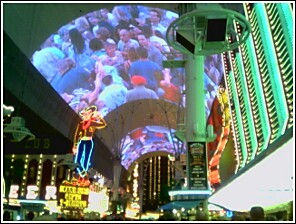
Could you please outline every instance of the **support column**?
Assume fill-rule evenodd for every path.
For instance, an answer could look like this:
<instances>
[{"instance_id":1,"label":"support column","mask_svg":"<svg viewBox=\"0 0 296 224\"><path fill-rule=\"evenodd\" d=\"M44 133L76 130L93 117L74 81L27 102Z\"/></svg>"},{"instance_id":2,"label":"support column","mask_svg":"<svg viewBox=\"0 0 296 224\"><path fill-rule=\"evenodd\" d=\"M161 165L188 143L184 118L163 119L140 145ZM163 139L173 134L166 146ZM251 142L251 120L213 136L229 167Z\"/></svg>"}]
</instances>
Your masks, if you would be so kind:
<instances>
[{"instance_id":1,"label":"support column","mask_svg":"<svg viewBox=\"0 0 296 224\"><path fill-rule=\"evenodd\" d=\"M120 179L122 167L120 159L116 159L113 164L113 190L114 190L113 194L112 201L117 201L118 199L118 190L120 182Z\"/></svg>"},{"instance_id":2,"label":"support column","mask_svg":"<svg viewBox=\"0 0 296 224\"><path fill-rule=\"evenodd\" d=\"M208 214L208 194L202 191L209 190L208 177L207 144L207 124L205 100L204 73L204 55L188 55L188 59L185 64L186 86L186 106L185 129L185 133L187 145L187 158L186 162L187 188L189 190L194 191L195 197L202 201L202 206L205 213ZM201 44L199 41L195 46L196 50L200 48Z\"/></svg>"},{"instance_id":3,"label":"support column","mask_svg":"<svg viewBox=\"0 0 296 224\"><path fill-rule=\"evenodd\" d=\"M186 165L187 187L188 190L208 190L207 167L207 155L206 146L207 136L205 104L204 79L204 56L200 56L194 55L195 56L190 56L185 64L186 84L186 106L185 129L185 133L187 145L187 161Z\"/></svg>"},{"instance_id":4,"label":"support column","mask_svg":"<svg viewBox=\"0 0 296 224\"><path fill-rule=\"evenodd\" d=\"M186 84L186 105L185 130L186 142L194 142L198 141L202 142L206 142L206 120L205 103L204 80L204 56L187 56L192 58L189 58L185 64Z\"/></svg>"}]
</instances>

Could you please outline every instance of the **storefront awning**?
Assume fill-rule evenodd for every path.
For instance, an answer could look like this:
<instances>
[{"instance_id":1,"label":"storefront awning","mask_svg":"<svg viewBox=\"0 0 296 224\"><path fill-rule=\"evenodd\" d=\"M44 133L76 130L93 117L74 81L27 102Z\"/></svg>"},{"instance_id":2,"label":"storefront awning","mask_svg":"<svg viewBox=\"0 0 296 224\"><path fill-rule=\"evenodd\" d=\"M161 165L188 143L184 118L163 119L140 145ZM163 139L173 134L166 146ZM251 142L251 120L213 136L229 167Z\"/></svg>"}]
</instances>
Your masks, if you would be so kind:
<instances>
[{"instance_id":1,"label":"storefront awning","mask_svg":"<svg viewBox=\"0 0 296 224\"><path fill-rule=\"evenodd\" d=\"M29 211L36 212L40 212L44 210L45 204L43 203L39 200L20 200L20 205L21 205L23 209L25 209Z\"/></svg>"},{"instance_id":2,"label":"storefront awning","mask_svg":"<svg viewBox=\"0 0 296 224\"><path fill-rule=\"evenodd\" d=\"M202 206L202 201L196 200L194 201L173 201L167 204L163 205L158 209L161 210L172 210L174 209L179 210L183 208L186 210L191 210L189 209L195 208L199 206ZM211 210L215 210L217 211L224 210L226 211L230 209L228 209L222 206L212 203L208 202L208 209Z\"/></svg>"},{"instance_id":3,"label":"storefront awning","mask_svg":"<svg viewBox=\"0 0 296 224\"><path fill-rule=\"evenodd\" d=\"M174 201L172 202L171 202L167 204L161 206L160 209L161 210L171 210L176 209L178 210L183 208L187 210L194 208L195 208L202 202L200 201Z\"/></svg>"}]
</instances>

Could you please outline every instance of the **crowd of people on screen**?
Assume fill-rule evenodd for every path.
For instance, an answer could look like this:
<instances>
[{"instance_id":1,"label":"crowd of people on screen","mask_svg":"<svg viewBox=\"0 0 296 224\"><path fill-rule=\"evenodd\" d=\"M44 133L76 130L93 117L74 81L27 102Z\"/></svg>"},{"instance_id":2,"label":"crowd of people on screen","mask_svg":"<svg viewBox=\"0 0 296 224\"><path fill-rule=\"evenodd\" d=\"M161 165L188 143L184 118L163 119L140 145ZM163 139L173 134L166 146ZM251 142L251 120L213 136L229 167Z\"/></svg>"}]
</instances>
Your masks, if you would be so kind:
<instances>
[{"instance_id":1,"label":"crowd of people on screen","mask_svg":"<svg viewBox=\"0 0 296 224\"><path fill-rule=\"evenodd\" d=\"M75 19L68 24L64 25L49 37L32 56L31 61L35 67L72 108L77 112L89 105L96 105L103 116L114 109L131 100L147 98L162 99L185 107L184 97L185 83L185 68L163 68L162 60L178 60L183 59L183 55L168 45L166 39L167 26L179 17L176 13L161 9L135 5L118 5L111 9L101 8ZM223 74L221 55L214 55L206 58L205 63L205 85L206 92L205 106L209 115L210 107Z\"/></svg>"}]
</instances>

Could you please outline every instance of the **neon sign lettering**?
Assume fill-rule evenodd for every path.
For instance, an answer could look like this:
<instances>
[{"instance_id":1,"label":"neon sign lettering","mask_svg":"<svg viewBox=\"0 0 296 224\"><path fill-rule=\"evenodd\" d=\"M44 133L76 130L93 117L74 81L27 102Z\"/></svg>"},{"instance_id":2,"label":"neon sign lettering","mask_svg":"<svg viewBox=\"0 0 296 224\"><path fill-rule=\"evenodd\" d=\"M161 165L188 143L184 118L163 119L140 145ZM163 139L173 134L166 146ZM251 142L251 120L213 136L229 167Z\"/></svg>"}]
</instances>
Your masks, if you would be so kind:
<instances>
[{"instance_id":1,"label":"neon sign lettering","mask_svg":"<svg viewBox=\"0 0 296 224\"><path fill-rule=\"evenodd\" d=\"M11 185L10 189L9 198L18 198L18 197L19 193L18 195L19 186L17 185Z\"/></svg>"},{"instance_id":2,"label":"neon sign lettering","mask_svg":"<svg viewBox=\"0 0 296 224\"><path fill-rule=\"evenodd\" d=\"M35 185L30 185L28 186L27 187L27 192L26 199L36 199L38 195L38 192L39 188Z\"/></svg>"},{"instance_id":3,"label":"neon sign lettering","mask_svg":"<svg viewBox=\"0 0 296 224\"><path fill-rule=\"evenodd\" d=\"M86 208L88 205L88 196L90 191L88 187L69 186L61 185L59 189L60 196L59 200L61 208L62 207L81 208Z\"/></svg>"},{"instance_id":4,"label":"neon sign lettering","mask_svg":"<svg viewBox=\"0 0 296 224\"><path fill-rule=\"evenodd\" d=\"M51 199L56 200L57 196L56 195L57 188L54 186L46 186L46 193L45 198L46 200L50 200Z\"/></svg>"}]
</instances>

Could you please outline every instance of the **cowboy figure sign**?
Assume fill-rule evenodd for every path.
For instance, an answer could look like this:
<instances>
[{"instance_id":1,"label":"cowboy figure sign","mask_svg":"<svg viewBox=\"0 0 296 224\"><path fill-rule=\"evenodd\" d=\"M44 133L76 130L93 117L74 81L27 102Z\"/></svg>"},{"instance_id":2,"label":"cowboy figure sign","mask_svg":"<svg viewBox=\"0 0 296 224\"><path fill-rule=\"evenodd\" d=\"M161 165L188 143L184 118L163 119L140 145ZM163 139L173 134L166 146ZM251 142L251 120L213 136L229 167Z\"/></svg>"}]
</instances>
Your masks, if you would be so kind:
<instances>
[{"instance_id":1,"label":"cowboy figure sign","mask_svg":"<svg viewBox=\"0 0 296 224\"><path fill-rule=\"evenodd\" d=\"M74 162L79 164L80 166L76 168L76 169L81 177L86 176L88 170L91 164L90 161L92 153L94 147L93 136L96 129L101 129L107 126L106 122L103 118L99 113L96 106L91 106L86 108L79 112L80 117L81 116L82 120L77 126L75 134L74 139L73 153L76 154Z\"/></svg>"}]
</instances>

